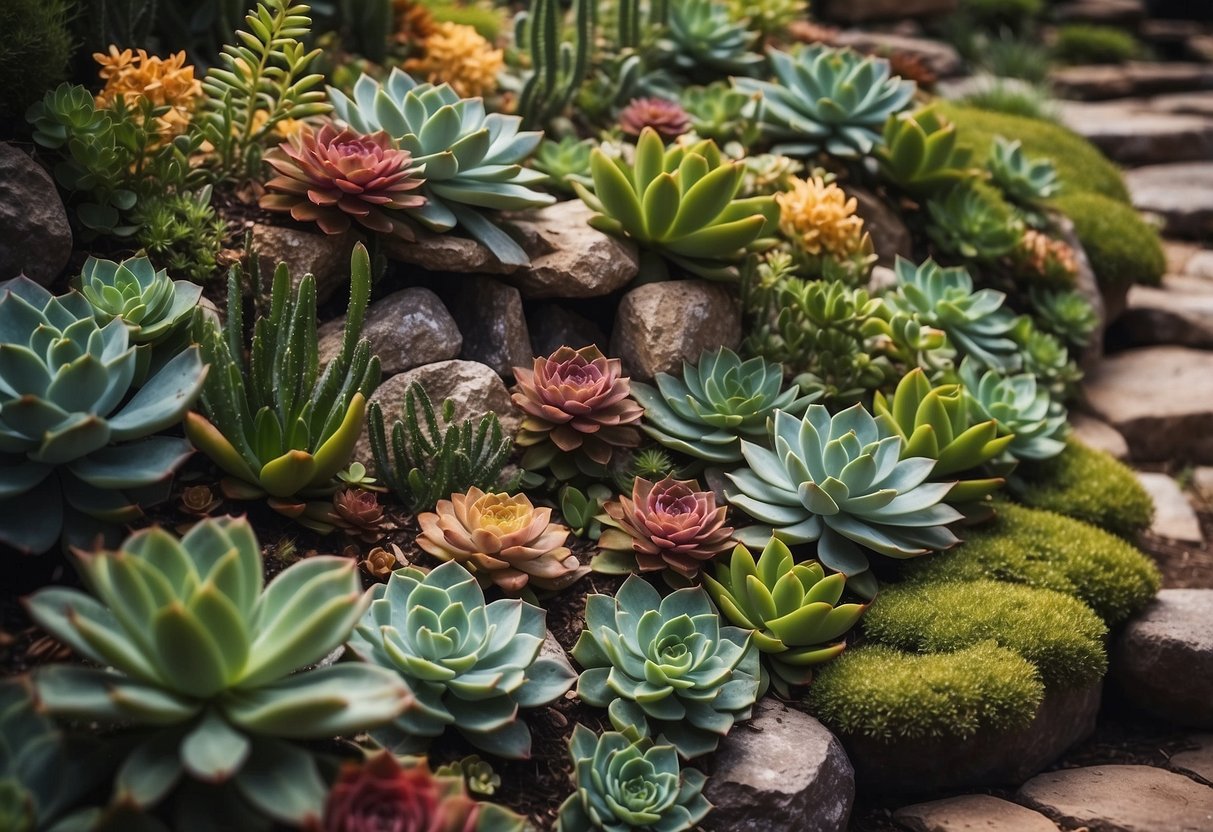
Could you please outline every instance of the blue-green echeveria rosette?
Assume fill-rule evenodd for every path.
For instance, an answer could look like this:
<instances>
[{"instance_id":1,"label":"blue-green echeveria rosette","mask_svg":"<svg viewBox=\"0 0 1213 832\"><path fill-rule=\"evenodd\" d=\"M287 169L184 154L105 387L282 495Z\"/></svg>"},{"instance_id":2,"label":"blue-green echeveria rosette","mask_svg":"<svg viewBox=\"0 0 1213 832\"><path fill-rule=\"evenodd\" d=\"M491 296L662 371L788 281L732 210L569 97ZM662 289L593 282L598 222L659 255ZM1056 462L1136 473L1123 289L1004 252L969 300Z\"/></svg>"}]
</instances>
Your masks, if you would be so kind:
<instances>
[{"instance_id":1,"label":"blue-green echeveria rosette","mask_svg":"<svg viewBox=\"0 0 1213 832\"><path fill-rule=\"evenodd\" d=\"M401 569L372 590L374 600L348 644L363 661L393 670L409 685L417 702L391 725L374 733L376 739L396 753L416 753L449 726L455 726L470 743L485 751L508 758L529 758L531 743L530 729L518 716L519 709L544 706L567 692L576 678L566 663L540 655L546 632L543 609L517 599L501 599L485 605L483 593L475 578L460 564L451 560L427 573L414 568Z\"/></svg>"},{"instance_id":2,"label":"blue-green echeveria rosette","mask_svg":"<svg viewBox=\"0 0 1213 832\"><path fill-rule=\"evenodd\" d=\"M101 326L85 296L74 292L57 298L35 283L21 276L0 286L0 542L21 551L35 553L50 549L62 533L69 544L88 545L98 533L109 536L116 525L136 519L141 513L140 504L159 498L172 473L192 451L188 442L180 438L151 436L179 421L199 394L206 372L196 347L187 348L168 361L130 397L138 362L128 327L119 318Z\"/></svg>"},{"instance_id":3,"label":"blue-green echeveria rosette","mask_svg":"<svg viewBox=\"0 0 1213 832\"><path fill-rule=\"evenodd\" d=\"M743 440L741 449L748 466L727 475L733 486L725 491L731 503L762 524L740 528L733 537L748 546L763 547L772 534L789 544L817 542L817 557L826 567L846 575L850 588L866 597L874 597L876 586L865 550L896 558L910 558L949 548L960 541L947 526L963 516L944 501L954 482L927 483L936 461L925 458L899 459L903 440L879 424L860 404L831 416L824 406L813 404L802 419L776 412L771 431L774 450Z\"/></svg>"},{"instance_id":4,"label":"blue-green echeveria rosette","mask_svg":"<svg viewBox=\"0 0 1213 832\"><path fill-rule=\"evenodd\" d=\"M748 719L759 689L760 661L748 631L724 625L703 588L680 589L661 599L655 588L639 576L629 576L615 597L595 594L587 598L585 627L572 654L584 669L576 687L581 699L594 707L606 707L616 730L635 729L642 737L657 733L659 741L671 743L686 760L712 751L736 722Z\"/></svg>"},{"instance_id":5,"label":"blue-green echeveria rosette","mask_svg":"<svg viewBox=\"0 0 1213 832\"><path fill-rule=\"evenodd\" d=\"M561 806L556 828L557 832L589 832L596 829L617 832L634 829L647 829L656 832L685 832L703 820L712 806L701 793L706 779L699 770L681 768L676 749L669 745L658 745L630 730L623 732L606 732L599 736L581 724L575 726L569 747L574 766L575 790Z\"/></svg>"},{"instance_id":6,"label":"blue-green echeveria rosette","mask_svg":"<svg viewBox=\"0 0 1213 832\"><path fill-rule=\"evenodd\" d=\"M1004 375L995 370L983 371L979 364L967 358L961 364L958 374L962 384L969 395L969 403L975 419L992 419L997 423L1000 435L1015 434L1005 452L1016 460L1047 460L1064 451L1068 427L1066 410L1052 399L1044 385L1031 373Z\"/></svg>"}]
</instances>

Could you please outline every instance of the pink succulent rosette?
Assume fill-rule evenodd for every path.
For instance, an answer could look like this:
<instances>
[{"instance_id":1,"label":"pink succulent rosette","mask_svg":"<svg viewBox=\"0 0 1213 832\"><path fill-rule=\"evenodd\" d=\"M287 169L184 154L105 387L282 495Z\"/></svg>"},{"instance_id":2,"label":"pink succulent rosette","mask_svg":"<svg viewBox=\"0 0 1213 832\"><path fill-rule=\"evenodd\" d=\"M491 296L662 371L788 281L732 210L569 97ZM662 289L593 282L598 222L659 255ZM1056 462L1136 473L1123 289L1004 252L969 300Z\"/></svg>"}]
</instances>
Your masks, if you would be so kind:
<instances>
[{"instance_id":1,"label":"pink succulent rosette","mask_svg":"<svg viewBox=\"0 0 1213 832\"><path fill-rule=\"evenodd\" d=\"M645 127L650 127L657 131L663 138L674 139L690 130L690 121L687 113L678 103L664 99L654 97L633 99L620 113L620 126L624 133L638 137Z\"/></svg>"},{"instance_id":2,"label":"pink succulent rosette","mask_svg":"<svg viewBox=\"0 0 1213 832\"><path fill-rule=\"evenodd\" d=\"M322 823L309 827L316 832L474 832L478 827L479 805L465 794L461 780L435 777L424 765L403 769L390 753L382 752L363 763L346 763L329 794Z\"/></svg>"}]
</instances>

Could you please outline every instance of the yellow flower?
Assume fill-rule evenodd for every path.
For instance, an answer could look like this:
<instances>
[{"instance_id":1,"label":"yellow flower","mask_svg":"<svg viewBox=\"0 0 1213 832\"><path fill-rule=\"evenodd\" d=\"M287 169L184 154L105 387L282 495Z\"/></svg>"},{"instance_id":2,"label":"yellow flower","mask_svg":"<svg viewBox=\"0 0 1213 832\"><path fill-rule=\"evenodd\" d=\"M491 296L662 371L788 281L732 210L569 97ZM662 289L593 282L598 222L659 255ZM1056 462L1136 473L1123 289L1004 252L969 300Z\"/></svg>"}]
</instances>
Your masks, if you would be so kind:
<instances>
[{"instance_id":1,"label":"yellow flower","mask_svg":"<svg viewBox=\"0 0 1213 832\"><path fill-rule=\"evenodd\" d=\"M503 50L491 48L491 44L470 26L448 22L439 22L434 25L434 30L424 41L424 56L405 61L404 69L412 74L422 76L431 83L448 83L462 97L482 96L496 90L497 76L504 64Z\"/></svg>"},{"instance_id":2,"label":"yellow flower","mask_svg":"<svg viewBox=\"0 0 1213 832\"><path fill-rule=\"evenodd\" d=\"M202 93L201 82L194 77L194 67L186 63L186 53L182 51L165 58L150 55L144 50L120 50L111 44L107 53L94 53L93 57L100 66L99 75L106 85L96 97L97 106L112 107L120 99L131 110L137 110L142 100L149 101L155 108L168 108L156 117L157 129L162 141L168 141L188 129L194 107Z\"/></svg>"},{"instance_id":3,"label":"yellow flower","mask_svg":"<svg viewBox=\"0 0 1213 832\"><path fill-rule=\"evenodd\" d=\"M827 184L818 176L805 181L792 176L789 191L776 194L775 199L780 209L780 231L808 254L816 256L825 253L841 260L860 252L863 246L863 219L856 215L857 200L849 197L834 183Z\"/></svg>"}]
</instances>

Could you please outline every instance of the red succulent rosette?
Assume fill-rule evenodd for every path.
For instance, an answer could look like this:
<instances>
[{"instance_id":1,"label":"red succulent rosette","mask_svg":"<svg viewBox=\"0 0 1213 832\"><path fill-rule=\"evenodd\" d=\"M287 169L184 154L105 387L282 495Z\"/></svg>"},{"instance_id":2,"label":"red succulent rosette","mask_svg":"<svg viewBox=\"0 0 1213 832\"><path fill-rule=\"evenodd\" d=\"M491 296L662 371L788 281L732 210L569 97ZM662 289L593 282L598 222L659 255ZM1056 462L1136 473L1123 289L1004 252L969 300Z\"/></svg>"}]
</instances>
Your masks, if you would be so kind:
<instances>
[{"instance_id":1,"label":"red succulent rosette","mask_svg":"<svg viewBox=\"0 0 1213 832\"><path fill-rule=\"evenodd\" d=\"M403 769L390 753L384 751L361 764L346 764L329 794L322 823L317 832L476 832L480 805L464 793L461 779L435 777L423 764Z\"/></svg>"},{"instance_id":2,"label":"red succulent rosette","mask_svg":"<svg viewBox=\"0 0 1213 832\"><path fill-rule=\"evenodd\" d=\"M657 131L663 138L670 139L676 138L690 130L690 121L687 113L678 103L664 99L654 97L633 99L620 113L620 126L624 133L638 137L645 127L650 127Z\"/></svg>"}]
</instances>

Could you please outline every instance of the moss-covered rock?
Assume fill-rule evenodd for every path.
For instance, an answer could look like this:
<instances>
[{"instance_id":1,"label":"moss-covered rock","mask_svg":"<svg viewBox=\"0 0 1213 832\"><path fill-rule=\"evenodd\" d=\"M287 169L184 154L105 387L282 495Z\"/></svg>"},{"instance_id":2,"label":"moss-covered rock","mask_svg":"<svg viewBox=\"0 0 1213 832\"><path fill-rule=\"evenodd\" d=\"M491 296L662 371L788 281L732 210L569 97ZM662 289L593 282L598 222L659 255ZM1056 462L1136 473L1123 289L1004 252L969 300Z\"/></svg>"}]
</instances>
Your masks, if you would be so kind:
<instances>
[{"instance_id":1,"label":"moss-covered rock","mask_svg":"<svg viewBox=\"0 0 1213 832\"><path fill-rule=\"evenodd\" d=\"M1053 201L1053 205L1072 220L1074 227L1101 286L1125 286L1135 283L1158 286L1165 271L1166 261L1158 231L1143 220L1134 208L1098 193L1073 191L1064 193Z\"/></svg>"},{"instance_id":2,"label":"moss-covered rock","mask_svg":"<svg viewBox=\"0 0 1213 832\"><path fill-rule=\"evenodd\" d=\"M848 651L821 670L809 692L809 707L827 726L839 733L889 740L941 737L967 738L983 728L1014 729L1030 723L1044 695L1044 686L1032 665L1015 652L988 641L956 652L918 655L879 645L865 645Z\"/></svg>"},{"instance_id":3,"label":"moss-covered rock","mask_svg":"<svg viewBox=\"0 0 1213 832\"><path fill-rule=\"evenodd\" d=\"M1065 451L1048 461L1022 463L1009 482L1013 495L1023 504L1082 520L1131 540L1151 525L1154 511L1153 501L1128 467L1105 452L1095 450L1070 437Z\"/></svg>"},{"instance_id":4,"label":"moss-covered rock","mask_svg":"<svg viewBox=\"0 0 1213 832\"><path fill-rule=\"evenodd\" d=\"M990 579L1026 585L1065 593L1085 602L1110 626L1121 622L1150 602L1160 586L1160 575L1152 560L1127 541L1081 521L1051 512L1003 502L998 505L996 518L980 527L966 530L963 545L946 552L905 562L905 573L910 581L931 582L949 578L964 581Z\"/></svg>"}]
</instances>

